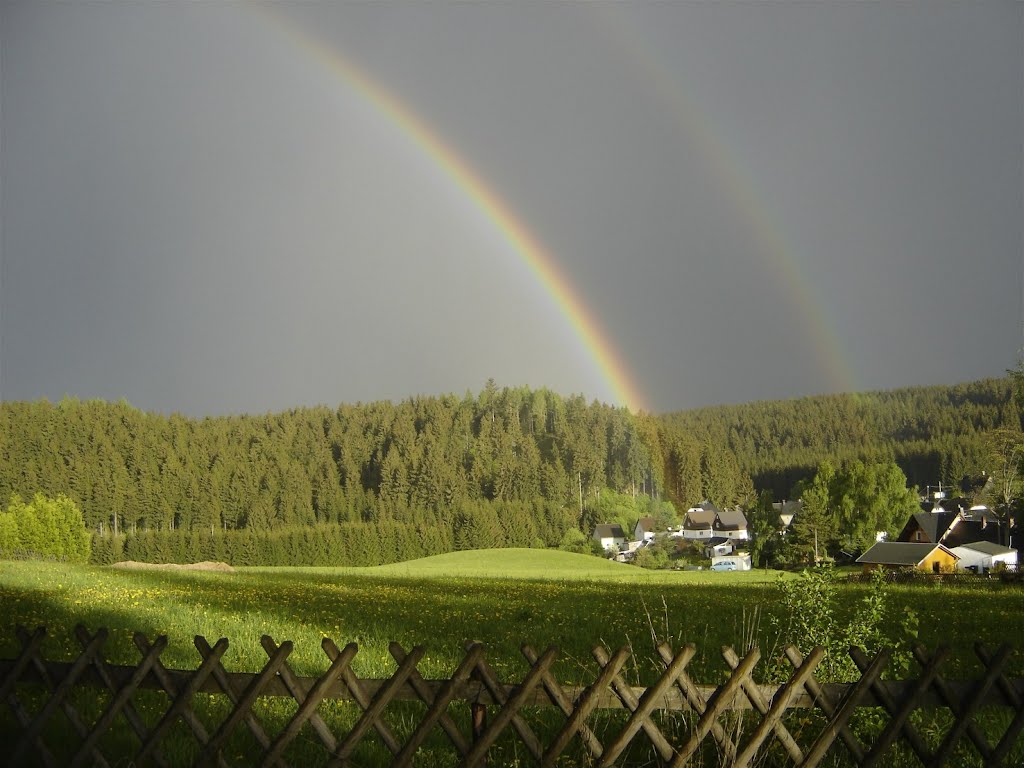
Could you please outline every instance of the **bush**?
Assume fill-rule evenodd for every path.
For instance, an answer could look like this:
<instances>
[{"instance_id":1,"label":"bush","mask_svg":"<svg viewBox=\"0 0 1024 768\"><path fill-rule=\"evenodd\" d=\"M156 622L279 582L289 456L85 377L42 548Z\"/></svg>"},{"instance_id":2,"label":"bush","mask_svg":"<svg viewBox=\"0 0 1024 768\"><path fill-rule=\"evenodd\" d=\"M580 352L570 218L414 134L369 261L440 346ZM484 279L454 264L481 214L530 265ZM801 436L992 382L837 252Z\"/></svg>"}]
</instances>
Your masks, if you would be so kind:
<instances>
[{"instance_id":1,"label":"bush","mask_svg":"<svg viewBox=\"0 0 1024 768\"><path fill-rule=\"evenodd\" d=\"M803 571L799 578L779 582L784 619L774 621L779 643L795 645L805 657L816 645L825 649L825 656L818 668L818 680L834 682L858 680L860 674L849 655L849 648L854 645L872 656L884 647L896 650L893 654L894 667L904 667L909 664L908 639L916 635L916 615L908 610L900 622L892 620L889 609L886 576L882 569L872 572L869 592L854 608L852 616L839 616L838 577L835 567L822 566Z\"/></svg>"},{"instance_id":2,"label":"bush","mask_svg":"<svg viewBox=\"0 0 1024 768\"><path fill-rule=\"evenodd\" d=\"M82 512L76 503L63 494L51 499L37 493L28 505L17 495L12 496L5 511L0 511L0 557L50 559L74 562L88 562L91 549L91 536L85 528Z\"/></svg>"}]
</instances>

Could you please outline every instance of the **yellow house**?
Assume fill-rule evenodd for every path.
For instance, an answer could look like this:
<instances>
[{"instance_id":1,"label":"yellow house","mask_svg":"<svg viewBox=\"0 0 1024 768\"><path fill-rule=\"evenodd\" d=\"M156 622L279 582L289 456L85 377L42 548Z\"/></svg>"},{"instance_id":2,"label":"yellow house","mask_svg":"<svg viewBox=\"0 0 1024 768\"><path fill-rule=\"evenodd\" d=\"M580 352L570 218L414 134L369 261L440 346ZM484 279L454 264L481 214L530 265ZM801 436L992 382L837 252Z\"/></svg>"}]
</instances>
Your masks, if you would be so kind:
<instances>
[{"instance_id":1,"label":"yellow house","mask_svg":"<svg viewBox=\"0 0 1024 768\"><path fill-rule=\"evenodd\" d=\"M959 557L942 544L906 542L878 542L864 553L857 561L862 564L865 573L878 568L914 568L933 573L952 572Z\"/></svg>"}]
</instances>

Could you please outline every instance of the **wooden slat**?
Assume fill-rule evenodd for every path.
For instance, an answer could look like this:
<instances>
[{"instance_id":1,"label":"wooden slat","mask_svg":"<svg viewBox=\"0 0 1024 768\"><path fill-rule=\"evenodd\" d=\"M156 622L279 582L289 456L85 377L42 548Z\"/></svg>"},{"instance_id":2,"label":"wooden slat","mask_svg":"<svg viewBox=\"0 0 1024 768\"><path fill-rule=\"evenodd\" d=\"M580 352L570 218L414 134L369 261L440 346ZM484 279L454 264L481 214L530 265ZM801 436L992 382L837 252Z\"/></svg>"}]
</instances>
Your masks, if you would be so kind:
<instances>
[{"instance_id":1,"label":"wooden slat","mask_svg":"<svg viewBox=\"0 0 1024 768\"><path fill-rule=\"evenodd\" d=\"M670 759L674 753L674 749L653 722L646 718L641 718L638 722L663 760ZM622 680L618 673L611 678L611 688L620 698L625 706L635 713L640 706L640 698L633 689ZM607 665L610 659L604 647L597 646L592 649L592 654L599 664L603 666ZM608 744L600 760L602 764L608 764L609 754L614 745ZM624 748L625 743L616 743L615 748L618 754Z\"/></svg>"},{"instance_id":2,"label":"wooden slat","mask_svg":"<svg viewBox=\"0 0 1024 768\"><path fill-rule=\"evenodd\" d=\"M934 757L935 763L942 764L950 756L965 730L987 764L990 762L993 751L984 734L973 720L974 714L988 697L1011 653L1010 644L1003 644L989 661L984 677L979 683L974 694L961 702L952 696L941 677L936 677L933 684L946 701L956 721L935 753ZM919 645L915 645L913 652L916 660L923 665L928 661L926 651Z\"/></svg>"},{"instance_id":3,"label":"wooden slat","mask_svg":"<svg viewBox=\"0 0 1024 768\"><path fill-rule=\"evenodd\" d=\"M902 702L902 706L898 705L885 690L876 684L872 688L884 707L889 712L891 719L876 740L863 762L863 766L872 766L878 763L894 741L902 734L922 763L927 765L932 761L929 752L922 738L908 721L909 716L916 708L916 700L922 691L928 688L937 674L938 668L948 655L949 651L947 647L941 647L931 660ZM860 649L851 648L851 656L862 674L870 665L866 657Z\"/></svg>"},{"instance_id":4,"label":"wooden slat","mask_svg":"<svg viewBox=\"0 0 1024 768\"><path fill-rule=\"evenodd\" d=\"M783 686L757 685L752 674L761 656L755 648L742 660L728 647L722 653L732 673L722 686L698 686L685 670L696 649L691 645L674 654L666 644L658 648L665 672L649 687L630 687L621 676L630 652L620 648L612 657L601 647L593 649L599 668L591 685L561 686L549 672L557 651L550 647L540 658L525 644L521 649L530 667L520 683L501 683L488 664L482 646L470 644L454 673L443 680L424 680L417 668L424 651L420 646L407 653L395 643L389 648L399 668L388 680L362 680L349 665L359 649L352 643L342 652L327 638L322 645L332 664L319 678L298 678L287 665L291 644L262 639L269 660L259 674L227 673L221 661L229 645L223 639L212 648L201 636L194 639L202 659L195 671L167 670L159 659L168 641L162 636L152 643L138 633L134 639L143 656L136 666L112 666L103 659L104 630L93 636L82 627L75 628L82 653L72 662L46 662L39 653L45 630L16 632L22 647L16 660L0 660L0 701L6 701L22 731L1 762L31 761L53 766L57 762L44 736L59 707L81 740L73 746L72 765L107 764L98 747L122 714L142 745L136 755L117 755L118 761L165 763L157 750L178 717L185 722L199 748L198 763L226 764L221 748L244 720L263 751L264 764L283 766L282 752L308 721L327 750L330 764L348 764L356 746L372 728L380 735L396 766L410 766L432 730L442 727L465 765L482 765L495 741L511 727L536 761L547 767L578 753L563 754L576 735L595 764L610 765L621 760L642 730L652 742L661 762L682 765L690 761L710 733L719 744L719 756L729 765L754 765L771 739L778 739L792 763L808 768L819 765L841 739L855 765L879 765L896 739L904 739L925 765L948 765L966 734L986 765L1003 765L1024 729L1024 680L1006 676L1012 650L1006 644L993 653L975 648L985 668L975 680L946 680L939 672L949 650L941 647L932 657L921 647L912 649L922 671L917 681L881 681L889 653L883 651L871 659L854 648L850 653L862 676L853 684L820 684L813 675L822 650L816 649L804 659L795 648L783 649L795 671ZM267 736L252 708L258 696L293 697L299 709L275 740ZM932 755L909 719L912 712L937 707L952 713L954 724L944 732L938 750ZM787 711L815 706L829 719L806 751L782 722ZM353 700L363 711L355 726L336 738L316 710L325 699ZM883 707L891 718L869 749L861 744L849 728L850 717L860 707ZM211 738L191 705L193 696L200 690L227 697L233 706ZM414 700L427 707L404 744L395 737L385 719L392 702ZM604 746L587 726L587 718L598 708L626 708L630 713L622 730ZM693 711L698 717L681 747L666 739L653 716L657 711ZM546 748L532 730L525 707L556 707L567 720ZM469 742L447 711L451 702L465 701L479 708L496 707ZM131 702L136 690L162 688L170 702L154 728L150 730ZM87 724L72 703L71 691L84 687L101 688L111 695L97 721ZM742 751L718 721L725 713L739 710L758 713ZM996 707L1012 709L1013 719L994 748L979 723L980 713ZM18 692L40 684L51 694L32 714L18 701Z\"/></svg>"},{"instance_id":5,"label":"wooden slat","mask_svg":"<svg viewBox=\"0 0 1024 768\"><path fill-rule=\"evenodd\" d=\"M296 677L286 663L278 670L278 676L286 689L286 694L298 701L304 701L315 680ZM337 741L334 735L318 713L313 712L307 720L329 752L333 752L337 747ZM272 654L279 648L271 637L263 635L261 639L261 644L268 656ZM346 654L350 660L357 652L357 645L351 642L343 651L339 651L337 655Z\"/></svg>"},{"instance_id":6,"label":"wooden slat","mask_svg":"<svg viewBox=\"0 0 1024 768\"><path fill-rule=\"evenodd\" d=\"M15 631L17 637L27 637L27 641L22 641L22 650L6 673L0 688L0 699L6 700L13 690L15 685L35 658L39 648L46 635L45 627L40 626L29 636L25 628L19 625Z\"/></svg>"},{"instance_id":7,"label":"wooden slat","mask_svg":"<svg viewBox=\"0 0 1024 768\"><path fill-rule=\"evenodd\" d=\"M385 681L381 685L376 687L372 695L368 693L366 681L358 679L347 665L341 670L341 683L351 694L353 699L364 713L372 707L374 701L378 699L385 687L388 687L388 700L396 698L400 686L396 687L392 684L394 679ZM396 755L401 749L401 745L385 722L376 717L373 721L374 728L392 755ZM332 662L338 653L338 648L330 638L324 638L324 649ZM333 752L337 754L340 749L339 745ZM354 642L348 644L355 648Z\"/></svg>"},{"instance_id":8,"label":"wooden slat","mask_svg":"<svg viewBox=\"0 0 1024 768\"><path fill-rule=\"evenodd\" d=\"M841 698L838 707L833 706L825 692L812 676L804 684L819 700L819 705L830 720L816 739L805 759L802 768L813 768L821 762L838 735L843 741L857 765L861 765L865 756L864 748L848 728L848 723L863 698L879 679L889 659L889 650L883 649L875 657L856 684L847 690L846 694ZM799 667L803 660L795 646L788 646L785 651L787 658L794 667Z\"/></svg>"},{"instance_id":9,"label":"wooden slat","mask_svg":"<svg viewBox=\"0 0 1024 768\"><path fill-rule=\"evenodd\" d=\"M136 668L130 680L119 689L109 686L114 696L101 717L94 725L71 762L72 768L84 764L92 755L93 747L122 711L140 739L140 743L145 741L147 734L144 723L131 704L131 699L142 680L149 672L167 645L167 636L159 636ZM75 630L84 649L89 643L88 633L80 624ZM94 664L103 675L105 661L98 654L94 659ZM161 755L154 754L154 761L160 765L166 764Z\"/></svg>"},{"instance_id":10,"label":"wooden slat","mask_svg":"<svg viewBox=\"0 0 1024 768\"><path fill-rule=\"evenodd\" d=\"M214 669L212 675L224 693L232 703L234 707L232 716L220 726L220 731L228 731L233 726L234 713L241 712L250 730L259 745L265 750L269 749L271 744L270 740L258 719L251 709L252 699L259 693L249 693L255 685L259 692L273 676L266 675L267 667L253 679L240 695L232 680L228 677L223 665L219 664ZM200 653L204 658L212 653L212 648L204 637L196 636L193 641ZM220 744L221 739L215 733L213 740ZM233 725L228 725L229 720Z\"/></svg>"},{"instance_id":11,"label":"wooden slat","mask_svg":"<svg viewBox=\"0 0 1024 768\"><path fill-rule=\"evenodd\" d=\"M13 747L12 752L25 753L30 745L34 744L37 753L47 767L56 766L56 760L43 739L37 734L33 737L29 736L28 729L32 722L32 717L17 698L14 691L16 683L21 679L22 675L34 665L38 666L37 652L46 634L46 629L40 625L30 636L24 627L18 625L15 631L17 636L22 639L22 650L6 675L3 684L0 688L0 695L8 704L15 717L24 729L18 742L7 747Z\"/></svg>"},{"instance_id":12,"label":"wooden slat","mask_svg":"<svg viewBox=\"0 0 1024 768\"><path fill-rule=\"evenodd\" d=\"M1016 712L1014 717L990 756L990 765L1002 765L1005 758L1010 749L1015 745L1024 725L1024 697L1020 696L1007 678L1001 674L997 680L997 686L1002 693L1011 703ZM981 643L975 643L975 652L985 665L989 665L991 658L988 652Z\"/></svg>"},{"instance_id":13,"label":"wooden slat","mask_svg":"<svg viewBox=\"0 0 1024 768\"><path fill-rule=\"evenodd\" d=\"M624 647L618 650L607 663L601 667L598 677L573 704L560 686L546 673L543 678L543 685L553 700L568 717L564 726L546 750L542 760L543 766L552 766L576 733L580 734L591 755L596 758L600 758L604 750L603 746L590 729L585 724L587 716L596 708L599 694L606 689L618 674L630 655L628 649ZM528 646L523 646L523 653L531 665L536 664L538 658L534 650Z\"/></svg>"},{"instance_id":14,"label":"wooden slat","mask_svg":"<svg viewBox=\"0 0 1024 768\"><path fill-rule=\"evenodd\" d=\"M762 743L768 738L788 708L789 703L795 692L801 689L804 683L812 674L824 655L824 650L820 647L815 647L774 699L769 710L755 729L747 745L742 752L737 755L735 764L744 768L750 765Z\"/></svg>"},{"instance_id":15,"label":"wooden slat","mask_svg":"<svg viewBox=\"0 0 1024 768\"><path fill-rule=\"evenodd\" d=\"M225 692L234 705L231 713L221 724L205 745L197 761L200 765L206 765L221 748L241 720L247 719L252 732L266 741L266 735L250 709L268 680L273 678L286 661L291 650L291 646L284 646L271 656L261 672L256 675L240 696L236 696L230 684ZM204 637L196 636L194 644L205 660L209 658L215 653ZM214 677L225 671L218 658L211 673ZM271 765L277 762L276 756L266 761ZM269 745L260 743L266 750Z\"/></svg>"},{"instance_id":16,"label":"wooden slat","mask_svg":"<svg viewBox=\"0 0 1024 768\"><path fill-rule=\"evenodd\" d=\"M692 682L685 670L676 678L676 685L684 697L686 703L699 717L704 714L707 709L707 700L700 688ZM710 723L710 732L721 750L726 762L733 762L736 752L736 744L729 736L718 720L714 719ZM659 655L666 665L672 660L672 652L667 644L663 643L658 648ZM762 696L766 695L762 690Z\"/></svg>"},{"instance_id":17,"label":"wooden slat","mask_svg":"<svg viewBox=\"0 0 1024 768\"><path fill-rule=\"evenodd\" d=\"M654 706L664 695L665 691L673 686L677 678L695 653L694 645L686 645L675 655L658 681L651 687L636 701L636 705L626 725L620 733L607 747L598 764L601 768L611 765L618 757L642 727L646 733L657 732L667 749L659 749L659 743L652 739L662 760L668 761L676 752L650 719Z\"/></svg>"},{"instance_id":18,"label":"wooden slat","mask_svg":"<svg viewBox=\"0 0 1024 768\"><path fill-rule=\"evenodd\" d=\"M266 768L278 760L289 743L297 736L305 722L310 721L317 713L317 708L327 692L342 675L358 651L353 642L343 650L335 654L327 671L305 693L303 697L296 697L299 707L288 724L281 732L270 749L266 752L262 765ZM278 672L287 667L283 660L277 667ZM268 649L274 645L272 641L267 644ZM333 739L332 751L337 748Z\"/></svg>"},{"instance_id":19,"label":"wooden slat","mask_svg":"<svg viewBox=\"0 0 1024 768\"><path fill-rule=\"evenodd\" d=\"M773 730L776 737L786 750L792 760L797 764L801 764L805 758L799 746L779 718L773 723ZM748 675L741 680L741 689L759 714L763 717L767 716L771 707L759 688ZM727 647L722 650L723 657L730 668L734 670L739 666L740 660L733 648Z\"/></svg>"},{"instance_id":20,"label":"wooden slat","mask_svg":"<svg viewBox=\"0 0 1024 768\"><path fill-rule=\"evenodd\" d=\"M482 764L490 747L505 728L511 723L536 760L541 760L543 756L543 749L538 739L519 714L519 710L525 705L529 694L539 683L558 654L557 647L551 646L542 655L536 664L532 666L521 684L519 691L502 703L500 711L488 725L485 731L475 742L465 758L465 765L470 767ZM477 664L475 670L494 695L499 695L500 689L493 672L482 659Z\"/></svg>"},{"instance_id":21,"label":"wooden slat","mask_svg":"<svg viewBox=\"0 0 1024 768\"><path fill-rule=\"evenodd\" d=\"M164 667L158 658L153 665L153 672L165 685L165 689L172 700L170 706L142 746L136 757L135 762L144 764L174 722L179 716L189 726L201 747L205 746L209 739L206 728L190 708L191 701L202 681L207 678L228 648L228 639L220 638L209 656L203 659L199 667L182 688L178 689L164 675ZM137 632L133 638L136 645L143 654L147 653L151 646L145 636ZM223 756L217 755L217 765L226 766Z\"/></svg>"},{"instance_id":22,"label":"wooden slat","mask_svg":"<svg viewBox=\"0 0 1024 768\"><path fill-rule=\"evenodd\" d=\"M454 726L446 714L446 709L454 695L455 687L457 683L468 678L483 654L483 646L475 643L468 650L462 661L449 680L447 685L442 687L433 701L428 702L428 710L415 731L395 758L392 765L398 768L410 765L417 750L439 720L444 717ZM403 650L394 648L392 643L391 653L401 666L407 657ZM461 740L466 749L461 749L459 744L453 740L462 755L468 754L470 746ZM414 669L410 673L410 680L414 676L419 677L418 671Z\"/></svg>"},{"instance_id":23,"label":"wooden slat","mask_svg":"<svg viewBox=\"0 0 1024 768\"><path fill-rule=\"evenodd\" d=\"M385 686L381 689L365 709L362 715L335 752L335 758L344 763L369 728L374 727L381 736L389 750L394 754L401 752L401 745L382 721L381 716L385 707L392 699L397 689L401 687L423 656L425 649L421 646L416 646L409 653ZM351 688L352 684L344 673L342 677Z\"/></svg>"},{"instance_id":24,"label":"wooden slat","mask_svg":"<svg viewBox=\"0 0 1024 768\"><path fill-rule=\"evenodd\" d=\"M108 631L101 629L89 642L76 661L72 665L67 675L55 684L49 676L37 656L33 655L32 660L51 693L50 698L38 712L26 729L24 739L11 756L11 762L16 764L20 762L24 755L23 751L29 743L35 741L56 709L60 707L79 736L84 739L88 736L88 730L75 709L67 700L81 674L92 662L100 648L107 638ZM107 760L93 747L90 751L90 755L100 766L108 766ZM31 642L32 637L22 629L18 634L23 646Z\"/></svg>"},{"instance_id":25,"label":"wooden slat","mask_svg":"<svg viewBox=\"0 0 1024 768\"><path fill-rule=\"evenodd\" d=\"M760 659L760 650L754 647L741 661L738 667L734 669L726 683L719 687L716 692L708 701L706 710L700 717L688 741L676 756L671 765L675 768L683 766L698 749L720 714L730 710L733 702L740 690L743 678L747 676Z\"/></svg>"}]
</instances>

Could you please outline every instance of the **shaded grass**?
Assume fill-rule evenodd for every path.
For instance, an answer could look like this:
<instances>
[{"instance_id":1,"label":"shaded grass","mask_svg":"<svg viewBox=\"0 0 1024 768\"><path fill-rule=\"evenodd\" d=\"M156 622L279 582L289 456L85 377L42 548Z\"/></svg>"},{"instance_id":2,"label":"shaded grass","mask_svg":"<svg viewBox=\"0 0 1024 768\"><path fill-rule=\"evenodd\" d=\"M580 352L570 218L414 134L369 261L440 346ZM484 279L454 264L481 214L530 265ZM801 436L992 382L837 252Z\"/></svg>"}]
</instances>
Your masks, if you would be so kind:
<instances>
[{"instance_id":1,"label":"shaded grass","mask_svg":"<svg viewBox=\"0 0 1024 768\"><path fill-rule=\"evenodd\" d=\"M71 629L78 623L112 630L105 654L114 663L134 664L140 657L131 640L131 631L170 636L163 660L168 667L195 668L200 658L191 641L194 634L231 639L224 663L229 670L258 671L267 659L258 639L264 634L296 644L288 665L299 675L318 675L329 666L319 642L329 636L340 646L353 640L361 646L352 668L361 677L387 678L396 667L386 648L393 639L407 649L421 643L427 650L419 669L425 677L447 677L459 662L465 640L483 641L491 665L505 681L520 681L527 669L519 648L525 640L540 652L550 643L562 649L554 675L567 684L592 681L599 670L589 651L596 642L613 649L627 644L635 652L626 677L640 684L651 682L660 666L655 660L655 640L696 643L698 651L688 670L697 681L716 684L727 677L718 647L753 642L768 654L777 642L770 627L779 614L777 581L792 576L773 573L648 572L586 556L531 550L463 552L375 568L251 568L233 573L129 570L37 562L0 562L0 602L9 630L0 634L0 656L12 658L19 648L11 630L15 624L50 627L44 654L53 659L75 657ZM890 585L890 622L911 608L920 619L920 640L932 649L942 642L953 646L956 661L946 673L975 671L972 646L976 639L990 646L1024 637L1024 588L981 580L972 585ZM842 584L839 612L852 612L870 588L863 584ZM282 701L261 704L264 721L284 725L296 705ZM418 704L398 707L396 730L411 729L421 713ZM360 746L360 765L387 761L379 742ZM441 735L428 746L432 763L452 758ZM616 732L623 713L600 714L594 726ZM351 704L329 703L338 724L357 715ZM494 764L515 764L515 739L499 748L506 751ZM241 764L255 756L250 743L231 747ZM174 764L192 760L186 733ZM315 751L296 745L295 763L309 762ZM1017 654L1009 672L1019 676L1024 672ZM224 701L204 706L214 720ZM634 754L638 765L647 755Z\"/></svg>"},{"instance_id":2,"label":"shaded grass","mask_svg":"<svg viewBox=\"0 0 1024 768\"><path fill-rule=\"evenodd\" d=\"M726 669L717 654L721 645L746 645L747 635L767 653L777 642L770 628L779 614L777 581L790 576L772 572L653 572L581 555L539 550L492 550L456 553L375 568L251 568L232 573L130 570L26 561L0 563L0 599L9 627L47 625L51 629L50 652L59 652L76 623L111 629L110 654L121 663L133 663L139 656L130 639L132 630L170 636L165 662L190 666L199 658L191 640L195 634L232 641L224 665L240 671L260 669L266 657L258 641L263 634L296 643L290 663L300 674L319 674L329 663L319 646L323 637L361 645L353 668L363 676L384 677L395 668L386 646L391 639L407 647L426 645L423 673L443 676L456 667L466 640L485 642L490 663L503 673L516 674L525 668L519 648L526 641L539 650L552 643L562 650L557 670L564 675L595 667L589 651L596 642L612 648L631 645L642 664L648 657L654 670L654 639L698 644L694 672L707 672L709 682ZM1024 588L979 580L977 586L890 585L891 620L912 608L920 619L920 640L929 647L948 642L970 666L975 639L991 646L1024 637ZM840 588L841 610L853 611L869 586L848 583ZM17 647L11 632L0 637L0 652L9 657Z\"/></svg>"}]
</instances>

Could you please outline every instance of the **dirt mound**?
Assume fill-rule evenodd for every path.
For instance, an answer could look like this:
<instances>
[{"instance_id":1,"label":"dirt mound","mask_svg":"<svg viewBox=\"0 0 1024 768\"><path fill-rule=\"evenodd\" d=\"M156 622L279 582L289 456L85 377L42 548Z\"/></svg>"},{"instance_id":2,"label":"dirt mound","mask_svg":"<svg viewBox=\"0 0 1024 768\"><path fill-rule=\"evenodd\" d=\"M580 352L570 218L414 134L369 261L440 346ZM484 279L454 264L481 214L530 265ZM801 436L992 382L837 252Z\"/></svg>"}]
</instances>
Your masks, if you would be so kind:
<instances>
[{"instance_id":1,"label":"dirt mound","mask_svg":"<svg viewBox=\"0 0 1024 768\"><path fill-rule=\"evenodd\" d=\"M123 561L112 565L111 567L133 570L173 570L206 571L233 573L235 569L227 563L207 561L190 564L156 564L133 561Z\"/></svg>"}]
</instances>

